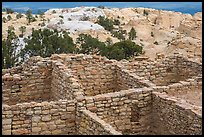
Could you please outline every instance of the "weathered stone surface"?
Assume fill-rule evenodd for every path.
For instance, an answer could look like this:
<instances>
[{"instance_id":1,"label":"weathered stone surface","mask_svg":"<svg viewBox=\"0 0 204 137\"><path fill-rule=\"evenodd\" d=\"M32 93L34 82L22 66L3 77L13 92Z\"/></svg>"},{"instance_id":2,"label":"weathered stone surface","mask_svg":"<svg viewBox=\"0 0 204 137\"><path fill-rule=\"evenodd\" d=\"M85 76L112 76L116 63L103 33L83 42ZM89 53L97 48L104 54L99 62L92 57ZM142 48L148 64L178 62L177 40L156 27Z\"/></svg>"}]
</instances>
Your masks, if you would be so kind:
<instances>
[{"instance_id":1,"label":"weathered stone surface","mask_svg":"<svg viewBox=\"0 0 204 137\"><path fill-rule=\"evenodd\" d=\"M42 116L42 121L50 121L51 119L51 115L44 115L46 116Z\"/></svg>"},{"instance_id":2,"label":"weathered stone surface","mask_svg":"<svg viewBox=\"0 0 204 137\"><path fill-rule=\"evenodd\" d=\"M11 119L3 119L2 122L3 125L11 125Z\"/></svg>"},{"instance_id":3,"label":"weathered stone surface","mask_svg":"<svg viewBox=\"0 0 204 137\"><path fill-rule=\"evenodd\" d=\"M32 119L33 122L39 122L41 119L41 117L39 116L33 116Z\"/></svg>"},{"instance_id":4,"label":"weathered stone surface","mask_svg":"<svg viewBox=\"0 0 204 137\"><path fill-rule=\"evenodd\" d=\"M53 134L51 135L58 135L62 133L62 131L60 130L54 130L50 132Z\"/></svg>"},{"instance_id":5,"label":"weathered stone surface","mask_svg":"<svg viewBox=\"0 0 204 137\"><path fill-rule=\"evenodd\" d=\"M16 70L10 74L2 75L3 80L2 85L3 90L2 127L4 134L33 134L96 134L140 134L149 134L155 132L155 134L201 134L201 126L202 122L201 108L195 105L191 105L186 101L169 96L181 95L185 92L198 90L201 91L202 84L201 79L193 79L201 74L202 65L188 60L178 54L157 61L143 60L134 62L128 61L109 61L100 57L88 55L65 55L59 55L53 60L40 58L31 58L28 62L24 64L23 69L18 72ZM193 77L190 79L186 78Z\"/></svg>"},{"instance_id":6,"label":"weathered stone surface","mask_svg":"<svg viewBox=\"0 0 204 137\"><path fill-rule=\"evenodd\" d=\"M39 133L41 130L41 128L39 127L32 127L32 132L37 133Z\"/></svg>"},{"instance_id":7,"label":"weathered stone surface","mask_svg":"<svg viewBox=\"0 0 204 137\"><path fill-rule=\"evenodd\" d=\"M3 130L2 133L2 135L11 135L11 130Z\"/></svg>"},{"instance_id":8,"label":"weathered stone surface","mask_svg":"<svg viewBox=\"0 0 204 137\"><path fill-rule=\"evenodd\" d=\"M27 129L19 129L18 130L14 130L13 129L12 134L18 135L27 134L29 133L29 130Z\"/></svg>"}]
</instances>

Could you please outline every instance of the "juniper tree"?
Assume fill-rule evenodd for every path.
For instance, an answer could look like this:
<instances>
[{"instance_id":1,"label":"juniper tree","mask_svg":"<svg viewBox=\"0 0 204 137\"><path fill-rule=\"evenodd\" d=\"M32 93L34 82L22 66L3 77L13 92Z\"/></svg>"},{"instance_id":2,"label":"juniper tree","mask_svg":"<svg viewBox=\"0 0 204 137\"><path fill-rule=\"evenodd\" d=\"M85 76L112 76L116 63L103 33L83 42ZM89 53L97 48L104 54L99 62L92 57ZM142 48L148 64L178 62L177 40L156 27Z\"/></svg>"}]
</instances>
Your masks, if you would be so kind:
<instances>
[{"instance_id":1,"label":"juniper tree","mask_svg":"<svg viewBox=\"0 0 204 137\"><path fill-rule=\"evenodd\" d=\"M14 32L14 28L13 26L9 26L7 32L8 33L7 38L2 40L2 67L5 68L9 68L14 66L16 62L17 58L16 52L17 46L17 40L16 42L17 37Z\"/></svg>"},{"instance_id":2,"label":"juniper tree","mask_svg":"<svg viewBox=\"0 0 204 137\"><path fill-rule=\"evenodd\" d=\"M134 40L136 37L136 32L134 28L132 27L129 33L128 32L129 38L129 40Z\"/></svg>"},{"instance_id":3,"label":"juniper tree","mask_svg":"<svg viewBox=\"0 0 204 137\"><path fill-rule=\"evenodd\" d=\"M21 32L21 36L25 35L23 34L26 30L26 27L25 26L21 26L19 29Z\"/></svg>"},{"instance_id":4,"label":"juniper tree","mask_svg":"<svg viewBox=\"0 0 204 137\"><path fill-rule=\"evenodd\" d=\"M33 18L32 13L32 9L31 11L30 9L26 11L26 17L28 21L28 24L30 24L30 21L31 23Z\"/></svg>"}]
</instances>

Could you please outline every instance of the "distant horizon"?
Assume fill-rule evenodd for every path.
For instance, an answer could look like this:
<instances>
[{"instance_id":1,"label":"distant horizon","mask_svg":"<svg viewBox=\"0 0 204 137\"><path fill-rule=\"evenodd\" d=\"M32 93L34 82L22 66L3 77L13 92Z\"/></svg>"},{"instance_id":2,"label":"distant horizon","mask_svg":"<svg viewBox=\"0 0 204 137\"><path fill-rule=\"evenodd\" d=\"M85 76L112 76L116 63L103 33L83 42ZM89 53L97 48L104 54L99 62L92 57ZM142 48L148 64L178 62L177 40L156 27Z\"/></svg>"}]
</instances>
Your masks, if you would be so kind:
<instances>
[{"instance_id":1,"label":"distant horizon","mask_svg":"<svg viewBox=\"0 0 204 137\"><path fill-rule=\"evenodd\" d=\"M108 8L136 8L140 7L158 9L156 10L161 10L174 11L192 15L196 13L197 12L202 12L202 2L2 2L2 8L10 8L17 12L22 12L22 13L28 10L29 9L33 10L33 13L36 14L38 10L40 10L44 12L48 10L48 9L57 8L71 8L83 6L93 6L95 7L100 6L104 6Z\"/></svg>"}]
</instances>

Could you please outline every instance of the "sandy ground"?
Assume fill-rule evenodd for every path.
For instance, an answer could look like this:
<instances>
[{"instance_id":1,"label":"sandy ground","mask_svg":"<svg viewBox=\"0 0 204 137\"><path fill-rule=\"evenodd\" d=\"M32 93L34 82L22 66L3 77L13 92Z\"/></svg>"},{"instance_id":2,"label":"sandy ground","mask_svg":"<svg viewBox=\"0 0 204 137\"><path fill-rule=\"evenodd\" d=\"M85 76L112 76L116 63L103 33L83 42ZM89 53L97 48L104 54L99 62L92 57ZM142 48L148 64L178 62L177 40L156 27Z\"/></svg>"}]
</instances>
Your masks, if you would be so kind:
<instances>
[{"instance_id":1,"label":"sandy ground","mask_svg":"<svg viewBox=\"0 0 204 137\"><path fill-rule=\"evenodd\" d=\"M179 98L186 100L186 102L190 103L191 104L197 106L201 106L202 108L202 90L201 88L197 88L194 90L190 91L176 92L172 93L168 93L168 95L169 95Z\"/></svg>"}]
</instances>

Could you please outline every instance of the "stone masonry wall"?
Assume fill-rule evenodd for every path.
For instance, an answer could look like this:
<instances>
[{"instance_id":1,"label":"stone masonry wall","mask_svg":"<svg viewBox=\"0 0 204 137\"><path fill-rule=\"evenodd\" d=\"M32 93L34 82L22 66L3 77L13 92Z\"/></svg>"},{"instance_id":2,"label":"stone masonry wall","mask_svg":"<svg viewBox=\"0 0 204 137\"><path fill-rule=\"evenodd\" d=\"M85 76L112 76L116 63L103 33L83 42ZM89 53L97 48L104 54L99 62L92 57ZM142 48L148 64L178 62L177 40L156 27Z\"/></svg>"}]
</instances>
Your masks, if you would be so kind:
<instances>
[{"instance_id":1,"label":"stone masonry wall","mask_svg":"<svg viewBox=\"0 0 204 137\"><path fill-rule=\"evenodd\" d=\"M179 54L177 57L177 67L179 76L184 78L189 77L187 78L192 78L193 76L197 76L202 77L202 64L200 63L195 62L191 61L190 62L187 58L181 57L183 56Z\"/></svg>"},{"instance_id":2,"label":"stone masonry wall","mask_svg":"<svg viewBox=\"0 0 204 137\"><path fill-rule=\"evenodd\" d=\"M50 90L51 84L51 70L52 72L51 65L51 61L42 58L36 57L37 58L32 58L27 62L24 64L22 68L18 67L16 71L12 71L12 73L9 73L3 72L7 74L2 75L2 80L3 98L3 102L6 104L14 104L23 102L38 101L50 100L52 95L51 94ZM19 69L22 69L21 73L16 73L14 72L19 72ZM14 68L11 70L15 70Z\"/></svg>"},{"instance_id":3,"label":"stone masonry wall","mask_svg":"<svg viewBox=\"0 0 204 137\"><path fill-rule=\"evenodd\" d=\"M202 94L201 90L202 88L202 66L191 61L185 59L176 54L163 60L158 60L153 62L149 60L145 61L122 63L99 56L66 54L54 55L49 58L33 57L21 66L12 68L7 70L3 70L2 77L3 98L2 119L2 130L4 135L26 135L37 134L56 135L85 134L89 135L100 134L108 134L112 135L125 134L198 134L202 134L202 116L201 111L202 107L200 98L193 100L189 96L193 94L199 98ZM185 98L181 95L185 94Z\"/></svg>"},{"instance_id":4,"label":"stone masonry wall","mask_svg":"<svg viewBox=\"0 0 204 137\"><path fill-rule=\"evenodd\" d=\"M90 96L101 94L105 93L114 92L115 87L114 76L114 66L110 63L112 62L103 57L98 56L82 55L76 55L74 56L70 56L66 58L65 59L65 66L66 64L68 68L72 70L72 72L76 79L78 79L79 83L81 84L85 95Z\"/></svg>"},{"instance_id":5,"label":"stone masonry wall","mask_svg":"<svg viewBox=\"0 0 204 137\"><path fill-rule=\"evenodd\" d=\"M96 114L91 112L88 110L82 110L80 113L80 119L79 123L78 134L83 135L121 135L121 133L117 131L111 126L107 123L99 118Z\"/></svg>"},{"instance_id":6,"label":"stone masonry wall","mask_svg":"<svg viewBox=\"0 0 204 137\"><path fill-rule=\"evenodd\" d=\"M76 93L80 91L82 92L82 90L81 85L73 78L74 76L69 72L72 70L67 69L65 65L63 64L58 60L59 61L53 61L53 63L52 68L53 66L52 76L51 89L53 96L54 99L55 97L55 100L64 99L74 99L76 97Z\"/></svg>"},{"instance_id":7,"label":"stone masonry wall","mask_svg":"<svg viewBox=\"0 0 204 137\"><path fill-rule=\"evenodd\" d=\"M6 105L3 105L2 112L2 126L3 134L6 135L20 135L29 134L27 135L36 134L44 134L48 135L48 134L52 135L57 134L57 135L62 134L76 134L75 123L75 117L76 113L75 106L75 102L72 100L66 101L68 100L59 100L61 101L53 102L54 101L48 102L37 103L35 102L18 104L10 106Z\"/></svg>"},{"instance_id":8,"label":"stone masonry wall","mask_svg":"<svg viewBox=\"0 0 204 137\"><path fill-rule=\"evenodd\" d=\"M151 129L154 134L165 135L176 135L174 134L181 135L201 135L202 133L202 115L200 112L194 111L196 110L195 106L192 106L184 101L179 100L181 99L176 99L173 97L157 92L153 92L152 96L153 100L152 120Z\"/></svg>"},{"instance_id":9,"label":"stone masonry wall","mask_svg":"<svg viewBox=\"0 0 204 137\"><path fill-rule=\"evenodd\" d=\"M115 82L116 80L116 87L117 91L124 90L132 88L136 88L149 87L154 85L148 80L146 80L134 74L132 74L128 71L130 70L123 69L122 66L121 66L117 64L115 67L116 69Z\"/></svg>"},{"instance_id":10,"label":"stone masonry wall","mask_svg":"<svg viewBox=\"0 0 204 137\"><path fill-rule=\"evenodd\" d=\"M123 64L124 68L128 69L130 72L131 73L132 73L149 80L156 84L164 83L165 85L171 78L175 78L176 72L171 69L171 72L166 71L170 68L171 68L175 69L173 61L174 63L175 61L173 59L169 60L167 59L161 63L160 61L143 60L143 61L125 62L120 62ZM164 78L168 78L167 80Z\"/></svg>"},{"instance_id":11,"label":"stone masonry wall","mask_svg":"<svg viewBox=\"0 0 204 137\"><path fill-rule=\"evenodd\" d=\"M84 56L80 55L77 55L73 56L64 58L66 66L72 71L72 73L82 86L85 95L87 96L91 96L100 94L113 92L118 91L123 89L127 89L133 87L139 87L140 83L136 84L137 81L138 83L140 79L135 80L135 78L129 77L128 73L123 70L118 66L114 64L114 61L107 60L106 58L98 56L92 56L88 55Z\"/></svg>"},{"instance_id":12,"label":"stone masonry wall","mask_svg":"<svg viewBox=\"0 0 204 137\"><path fill-rule=\"evenodd\" d=\"M123 90L119 92L103 94L90 97L85 97L85 101L84 99L86 109L90 110L92 112L96 113L98 117L99 117L108 123L119 131L123 133L147 134L150 127L149 119L150 117L151 105L151 94L147 88L143 89L135 89Z\"/></svg>"},{"instance_id":13,"label":"stone masonry wall","mask_svg":"<svg viewBox=\"0 0 204 137\"><path fill-rule=\"evenodd\" d=\"M188 78L192 78L194 76L198 76L202 74L201 69L202 71L202 64L200 64L190 61L185 58L180 54L175 53L174 55L168 57L161 60L154 61L148 60L141 61L127 62L121 62L123 66L127 69L132 73L149 80L156 84L157 85L167 85L170 83L175 83L179 81L184 80Z\"/></svg>"},{"instance_id":14,"label":"stone masonry wall","mask_svg":"<svg viewBox=\"0 0 204 137\"><path fill-rule=\"evenodd\" d=\"M169 94L167 95L175 96L180 97L178 98L184 99L189 103L198 106L202 106L202 81L199 81L199 79L188 79L185 81L180 81L177 83L172 84L167 86L160 86L154 87L152 88L158 92L163 93L163 92ZM190 97L193 96L193 99Z\"/></svg>"}]
</instances>

